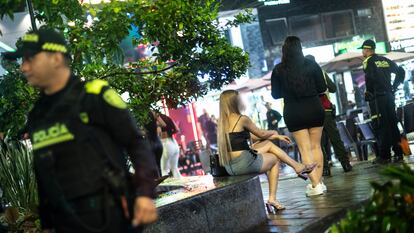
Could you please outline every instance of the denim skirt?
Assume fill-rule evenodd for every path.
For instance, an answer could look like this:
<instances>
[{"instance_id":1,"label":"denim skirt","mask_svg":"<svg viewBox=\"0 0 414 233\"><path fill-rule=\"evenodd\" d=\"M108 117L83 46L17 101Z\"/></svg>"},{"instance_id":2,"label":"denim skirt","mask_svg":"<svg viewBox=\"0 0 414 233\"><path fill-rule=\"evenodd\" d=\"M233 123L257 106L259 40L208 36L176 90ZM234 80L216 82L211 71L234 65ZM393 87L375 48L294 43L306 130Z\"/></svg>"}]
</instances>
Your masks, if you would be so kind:
<instances>
[{"instance_id":1,"label":"denim skirt","mask_svg":"<svg viewBox=\"0 0 414 233\"><path fill-rule=\"evenodd\" d=\"M263 163L263 157L261 154L257 154L255 151L251 150L244 150L238 157L231 160L229 164L229 165L224 166L227 172L231 175L240 175L256 173L260 173Z\"/></svg>"}]
</instances>

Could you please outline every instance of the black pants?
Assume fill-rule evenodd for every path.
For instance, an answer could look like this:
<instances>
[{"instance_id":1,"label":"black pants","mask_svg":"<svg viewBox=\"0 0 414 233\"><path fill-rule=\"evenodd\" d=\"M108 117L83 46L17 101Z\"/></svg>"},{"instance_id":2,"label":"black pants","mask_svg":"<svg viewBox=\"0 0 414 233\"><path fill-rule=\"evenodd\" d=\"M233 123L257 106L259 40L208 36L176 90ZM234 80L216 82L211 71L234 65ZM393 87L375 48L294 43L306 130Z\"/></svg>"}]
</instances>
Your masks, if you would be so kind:
<instances>
[{"instance_id":1,"label":"black pants","mask_svg":"<svg viewBox=\"0 0 414 233\"><path fill-rule=\"evenodd\" d=\"M161 160L163 152L163 146L161 141L159 138L155 138L153 139L149 139L150 145L151 143L151 148L155 156L157 165L157 169L159 174L156 175L159 177L161 176Z\"/></svg>"},{"instance_id":2,"label":"black pants","mask_svg":"<svg viewBox=\"0 0 414 233\"><path fill-rule=\"evenodd\" d=\"M323 146L327 144L326 140L329 140L334 150L335 155L338 160L342 163L349 163L349 159L348 154L342 141L340 137L339 130L337 129L336 122L332 114L332 112L326 110L325 115L325 119L324 124L323 135L322 139L323 145L322 145L324 157L324 167L327 166L326 162L329 160L331 156L327 154L329 152Z\"/></svg>"},{"instance_id":3,"label":"black pants","mask_svg":"<svg viewBox=\"0 0 414 233\"><path fill-rule=\"evenodd\" d=\"M325 169L328 163L328 162L332 160L332 156L331 145L330 141L325 131L325 129L322 133L321 144L321 146L323 154L324 163L324 167Z\"/></svg>"},{"instance_id":4,"label":"black pants","mask_svg":"<svg viewBox=\"0 0 414 233\"><path fill-rule=\"evenodd\" d=\"M395 108L394 97L391 93L379 96L376 96L374 100L370 101L370 106L371 112L373 119L372 124L376 138L377 138L379 149L379 157L383 159L391 159L391 154L390 149L392 148L396 156L402 156L402 150L399 144L400 140L400 133L398 127L398 119L396 115Z\"/></svg>"},{"instance_id":5,"label":"black pants","mask_svg":"<svg viewBox=\"0 0 414 233\"><path fill-rule=\"evenodd\" d=\"M54 214L55 221L54 222L56 233L142 233L143 228L135 229L131 228L128 220L124 216L123 211L119 203L111 196L100 195L98 196L91 196L84 198L82 198L69 202L70 208L75 212L71 214L58 212Z\"/></svg>"}]
</instances>

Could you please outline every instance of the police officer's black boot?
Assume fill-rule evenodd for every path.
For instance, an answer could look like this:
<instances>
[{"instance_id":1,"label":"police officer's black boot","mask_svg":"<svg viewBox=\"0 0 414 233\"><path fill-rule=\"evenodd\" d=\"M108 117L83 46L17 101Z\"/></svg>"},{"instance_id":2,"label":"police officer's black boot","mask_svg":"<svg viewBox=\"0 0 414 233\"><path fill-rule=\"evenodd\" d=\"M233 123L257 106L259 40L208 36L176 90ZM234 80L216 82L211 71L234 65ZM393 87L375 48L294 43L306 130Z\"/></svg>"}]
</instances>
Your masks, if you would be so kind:
<instances>
[{"instance_id":1,"label":"police officer's black boot","mask_svg":"<svg viewBox=\"0 0 414 233\"><path fill-rule=\"evenodd\" d=\"M353 168L351 164L350 163L350 158L351 156L349 151L347 154L341 157L339 157L339 160L343 169L345 173L352 171L352 167Z\"/></svg>"},{"instance_id":2,"label":"police officer's black boot","mask_svg":"<svg viewBox=\"0 0 414 233\"><path fill-rule=\"evenodd\" d=\"M327 177L331 176L331 171L329 163L326 158L326 156L324 156L323 167L323 171L322 175L323 177Z\"/></svg>"},{"instance_id":3,"label":"police officer's black boot","mask_svg":"<svg viewBox=\"0 0 414 233\"><path fill-rule=\"evenodd\" d=\"M327 159L327 155L325 151L325 149L323 149L323 171L322 176L326 177L331 176L331 172L329 162Z\"/></svg>"},{"instance_id":4,"label":"police officer's black boot","mask_svg":"<svg viewBox=\"0 0 414 233\"><path fill-rule=\"evenodd\" d=\"M345 173L352 171L353 168L349 161L345 161L347 162L341 162L342 167Z\"/></svg>"},{"instance_id":5,"label":"police officer's black boot","mask_svg":"<svg viewBox=\"0 0 414 233\"><path fill-rule=\"evenodd\" d=\"M391 161L392 160L388 158L384 158L378 157L371 163L381 165L386 165L390 163Z\"/></svg>"},{"instance_id":6,"label":"police officer's black boot","mask_svg":"<svg viewBox=\"0 0 414 233\"><path fill-rule=\"evenodd\" d=\"M404 161L404 160L403 156L395 156L393 160L394 163L399 163Z\"/></svg>"},{"instance_id":7,"label":"police officer's black boot","mask_svg":"<svg viewBox=\"0 0 414 233\"><path fill-rule=\"evenodd\" d=\"M392 149L394 153L393 162L396 163L402 162L404 160L403 157L403 152L401 146L397 144L398 145L394 145Z\"/></svg>"},{"instance_id":8,"label":"police officer's black boot","mask_svg":"<svg viewBox=\"0 0 414 233\"><path fill-rule=\"evenodd\" d=\"M325 177L327 177L331 176L331 171L329 166L324 166L322 175Z\"/></svg>"}]
</instances>

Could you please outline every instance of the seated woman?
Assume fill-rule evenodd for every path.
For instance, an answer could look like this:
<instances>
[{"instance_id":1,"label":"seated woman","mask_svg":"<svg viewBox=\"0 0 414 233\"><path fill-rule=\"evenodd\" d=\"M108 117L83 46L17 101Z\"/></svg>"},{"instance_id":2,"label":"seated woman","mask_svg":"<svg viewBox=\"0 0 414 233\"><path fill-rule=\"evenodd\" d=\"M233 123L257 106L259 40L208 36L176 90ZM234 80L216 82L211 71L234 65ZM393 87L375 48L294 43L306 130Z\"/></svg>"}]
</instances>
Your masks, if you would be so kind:
<instances>
[{"instance_id":1,"label":"seated woman","mask_svg":"<svg viewBox=\"0 0 414 233\"><path fill-rule=\"evenodd\" d=\"M252 173L266 173L269 181L269 198L266 206L269 213L274 213L274 211L285 209L276 199L276 193L278 181L280 161L283 161L294 169L300 178L306 180L310 172L315 168L315 164L306 166L297 162L291 158L282 150L272 143L271 140L281 140L290 143L290 139L286 136L280 135L275 131L262 130L256 127L249 117L241 115L245 107L241 100L237 91L231 90L227 90L222 93L220 97L220 117L218 125L218 146L220 158L220 164L226 168L227 172L231 175L240 175ZM262 140L252 145L251 142L252 136Z\"/></svg>"}]
</instances>

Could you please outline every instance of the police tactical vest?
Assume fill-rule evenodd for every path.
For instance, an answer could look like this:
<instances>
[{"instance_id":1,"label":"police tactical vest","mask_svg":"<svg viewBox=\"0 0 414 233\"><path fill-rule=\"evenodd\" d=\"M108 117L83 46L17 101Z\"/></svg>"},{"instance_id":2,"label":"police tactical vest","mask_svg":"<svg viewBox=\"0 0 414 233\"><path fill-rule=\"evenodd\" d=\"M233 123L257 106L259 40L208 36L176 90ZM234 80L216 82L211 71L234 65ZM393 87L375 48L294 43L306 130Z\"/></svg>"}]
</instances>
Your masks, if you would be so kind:
<instances>
[{"instance_id":1,"label":"police tactical vest","mask_svg":"<svg viewBox=\"0 0 414 233\"><path fill-rule=\"evenodd\" d=\"M84 101L86 96L91 94L99 95L103 85L98 79L91 84L85 84L77 80L72 80L58 101L54 103L46 113L34 113L29 116L29 131L33 147L35 169L38 181L40 187L52 204L57 208L63 200L71 200L79 197L96 193L103 189L107 185L103 177L103 172L109 167L117 170L121 172L127 169L122 166L126 164L121 148L115 144L111 137L105 130L100 127L89 124L88 112L81 112L82 108L85 108L84 103L89 103ZM85 87L88 86L89 90Z\"/></svg>"}]
</instances>

